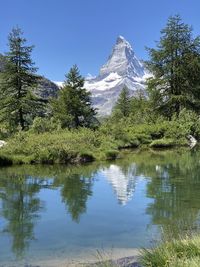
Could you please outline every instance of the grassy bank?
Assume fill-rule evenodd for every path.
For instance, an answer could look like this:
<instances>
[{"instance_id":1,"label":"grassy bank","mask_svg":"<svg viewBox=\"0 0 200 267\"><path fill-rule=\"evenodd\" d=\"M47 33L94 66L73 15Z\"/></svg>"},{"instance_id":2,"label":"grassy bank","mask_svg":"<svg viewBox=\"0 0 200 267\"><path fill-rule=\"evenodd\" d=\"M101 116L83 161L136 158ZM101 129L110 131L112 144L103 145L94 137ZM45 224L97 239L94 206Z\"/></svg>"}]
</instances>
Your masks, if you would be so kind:
<instances>
[{"instance_id":1,"label":"grassy bank","mask_svg":"<svg viewBox=\"0 0 200 267\"><path fill-rule=\"evenodd\" d=\"M90 129L82 128L70 130L64 129L42 132L35 132L34 129L24 132L20 132L7 139L7 145L0 149L0 165L12 164L47 163L79 163L97 160L105 160L114 159L118 157L121 149L128 148L148 147L153 148L163 148L188 145L187 136L188 132L184 131L178 127L165 122L152 125L134 125L123 122L119 122L118 124L104 124L96 131Z\"/></svg>"},{"instance_id":2,"label":"grassy bank","mask_svg":"<svg viewBox=\"0 0 200 267\"><path fill-rule=\"evenodd\" d=\"M199 267L200 265L200 235L195 235L197 236L188 236L184 238L181 238L177 240L175 239L170 241L166 241L164 242L159 246L152 250L143 250L141 259L141 263L142 267L165 267L163 266L170 267Z\"/></svg>"}]
</instances>

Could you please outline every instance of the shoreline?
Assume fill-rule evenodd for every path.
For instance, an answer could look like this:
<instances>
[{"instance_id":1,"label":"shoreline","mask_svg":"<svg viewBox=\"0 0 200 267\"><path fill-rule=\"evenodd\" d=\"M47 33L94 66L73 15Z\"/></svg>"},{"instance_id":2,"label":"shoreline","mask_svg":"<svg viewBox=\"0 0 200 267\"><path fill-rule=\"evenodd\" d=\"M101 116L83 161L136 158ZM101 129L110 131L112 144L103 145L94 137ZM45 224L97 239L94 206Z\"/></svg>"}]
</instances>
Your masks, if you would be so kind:
<instances>
[{"instance_id":1,"label":"shoreline","mask_svg":"<svg viewBox=\"0 0 200 267\"><path fill-rule=\"evenodd\" d=\"M107 162L115 160L123 159L125 154L126 155L129 153L139 153L144 151L148 151L150 153L157 153L165 151L170 151L182 149L191 150L191 147L187 146L181 146L183 145L178 146L168 147L161 147L157 148L151 147L144 145L142 145L138 147L130 147L122 148L118 149L117 153L111 157L109 157L105 159L101 159L92 157L87 157L89 156L85 155L82 157L77 157L70 160L66 162L48 161L49 160L41 161L33 161L27 162L20 159L16 160L15 156L5 155L7 154L4 155L0 153L0 167L12 166L27 165L42 165L46 166L51 165L61 165L70 166L82 165L91 163L96 162L103 162L101 161Z\"/></svg>"},{"instance_id":2,"label":"shoreline","mask_svg":"<svg viewBox=\"0 0 200 267\"><path fill-rule=\"evenodd\" d=\"M123 266L121 267L129 266L131 264L135 264L131 266L139 267L138 262L139 255L140 253L140 249L126 249L122 248L118 249L110 249L99 251L101 250L92 250L85 253L83 252L79 254L75 257L71 256L64 257L54 256L56 257L47 256L43 259L30 259L30 261L24 260L18 262L14 260L10 262L1 262L0 267L70 267L93 266L97 266L97 263L100 262L105 261L105 262L109 261L118 266Z\"/></svg>"}]
</instances>

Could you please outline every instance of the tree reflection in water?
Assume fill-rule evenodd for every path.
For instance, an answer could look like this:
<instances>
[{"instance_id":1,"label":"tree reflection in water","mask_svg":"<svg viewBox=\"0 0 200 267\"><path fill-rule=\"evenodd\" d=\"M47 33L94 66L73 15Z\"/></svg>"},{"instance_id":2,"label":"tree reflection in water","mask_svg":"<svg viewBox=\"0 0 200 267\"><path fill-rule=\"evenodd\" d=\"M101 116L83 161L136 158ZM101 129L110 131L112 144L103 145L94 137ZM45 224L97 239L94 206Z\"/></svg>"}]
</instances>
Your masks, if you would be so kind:
<instances>
[{"instance_id":1,"label":"tree reflection in water","mask_svg":"<svg viewBox=\"0 0 200 267\"><path fill-rule=\"evenodd\" d=\"M68 212L71 216L72 220L78 223L80 220L80 216L85 213L87 209L86 206L88 198L88 197L92 196L92 188L94 181L94 177L97 171L97 165L95 164L90 164L92 165L87 165L75 167L70 166L72 167L67 168L65 172L56 177L55 182L55 184L61 186L61 192L62 200L66 205Z\"/></svg>"},{"instance_id":2,"label":"tree reflection in water","mask_svg":"<svg viewBox=\"0 0 200 267\"><path fill-rule=\"evenodd\" d=\"M9 233L12 237L12 250L18 258L23 256L25 249L28 248L30 240L34 240L34 225L39 217L39 213L43 206L40 200L37 196L37 194L40 190L42 186L42 180L29 177L14 175L8 176L0 177L0 196L2 204L1 211L1 215L6 219L7 223L6 227L3 230L4 233Z\"/></svg>"},{"instance_id":3,"label":"tree reflection in water","mask_svg":"<svg viewBox=\"0 0 200 267\"><path fill-rule=\"evenodd\" d=\"M71 216L72 220L79 222L81 214L86 213L86 204L88 197L92 195L92 186L93 182L92 175L96 169L95 165L88 166L74 168L76 167L63 168L62 166L50 168L29 166L30 167L14 167L1 169L0 182L0 197L1 201L0 214L6 221L6 225L2 232L10 234L12 237L12 251L18 258L22 258L29 246L31 240L35 240L34 231L34 227L40 216L40 213L44 208L45 203L42 203L38 194L41 189L56 189L60 187L63 202L66 204L68 212Z\"/></svg>"},{"instance_id":4,"label":"tree reflection in water","mask_svg":"<svg viewBox=\"0 0 200 267\"><path fill-rule=\"evenodd\" d=\"M165 238L178 236L186 232L196 231L199 227L200 211L200 175L199 171L200 163L199 161L200 155L199 151L182 151L160 151L144 154L135 158L137 165L138 175L142 174L149 177L146 190L147 197L152 198L153 202L149 204L146 210L147 214L151 215L152 220L152 224L157 225L161 227Z\"/></svg>"},{"instance_id":5,"label":"tree reflection in water","mask_svg":"<svg viewBox=\"0 0 200 267\"><path fill-rule=\"evenodd\" d=\"M87 205L88 199L92 196L95 179L99 179L103 175L112 186L115 194L120 204L127 205L135 205L131 200L137 187L137 181L142 178L146 185L144 188L147 198L151 200L147 202L146 213L151 217L151 225L155 225L162 228L165 236L178 235L184 231L189 230L195 230L199 227L200 203L200 177L199 170L200 164L199 160L200 156L200 152L190 151L174 151L141 152L129 154L123 159L118 161L106 163L97 163L81 166L50 166L46 167L32 166L25 166L5 168L1 169L0 174L0 214L5 220L5 225L3 232L12 236L12 250L18 257L22 257L33 239L37 238L34 234L34 228L45 206L41 201L39 193L42 189L52 189L59 190L62 200L66 207L67 213L75 223L79 223L83 214L87 212Z\"/></svg>"}]
</instances>

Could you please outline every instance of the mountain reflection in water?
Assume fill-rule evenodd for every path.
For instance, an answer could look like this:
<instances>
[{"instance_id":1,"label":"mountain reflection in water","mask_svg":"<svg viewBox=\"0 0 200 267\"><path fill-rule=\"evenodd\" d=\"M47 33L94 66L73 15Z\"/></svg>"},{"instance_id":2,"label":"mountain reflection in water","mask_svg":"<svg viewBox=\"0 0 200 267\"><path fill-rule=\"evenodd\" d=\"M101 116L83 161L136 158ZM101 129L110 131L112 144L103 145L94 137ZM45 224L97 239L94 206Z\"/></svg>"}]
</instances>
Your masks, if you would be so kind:
<instances>
[{"instance_id":1,"label":"mountain reflection in water","mask_svg":"<svg viewBox=\"0 0 200 267\"><path fill-rule=\"evenodd\" d=\"M162 233L175 236L186 231L195 231L199 230L200 214L200 160L200 151L177 150L179 151L166 151L130 153L120 160L105 163L96 163L80 166L16 166L0 169L0 262L6 262L15 257L19 259L28 258L49 257L62 252L63 256L90 248L108 247L125 248L136 248L149 245L154 238Z\"/></svg>"}]
</instances>

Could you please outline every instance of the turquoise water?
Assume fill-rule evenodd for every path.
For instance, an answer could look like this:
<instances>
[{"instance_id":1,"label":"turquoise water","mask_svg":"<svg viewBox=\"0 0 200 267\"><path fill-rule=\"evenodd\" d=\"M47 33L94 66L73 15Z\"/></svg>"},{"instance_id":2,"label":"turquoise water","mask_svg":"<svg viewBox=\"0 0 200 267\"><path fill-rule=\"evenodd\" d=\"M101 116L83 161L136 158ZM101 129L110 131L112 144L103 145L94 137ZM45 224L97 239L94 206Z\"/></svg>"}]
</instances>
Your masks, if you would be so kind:
<instances>
[{"instance_id":1,"label":"turquoise water","mask_svg":"<svg viewBox=\"0 0 200 267\"><path fill-rule=\"evenodd\" d=\"M49 260L57 258L68 258L73 259L82 254L87 255L97 249L132 249L152 246L159 240L162 234L175 236L185 231L197 231L199 226L200 204L200 151L162 151L160 152L137 152L128 153L120 160L104 163L97 163L80 166L19 166L0 169L0 266L13 266L17 264Z\"/></svg>"}]
</instances>

